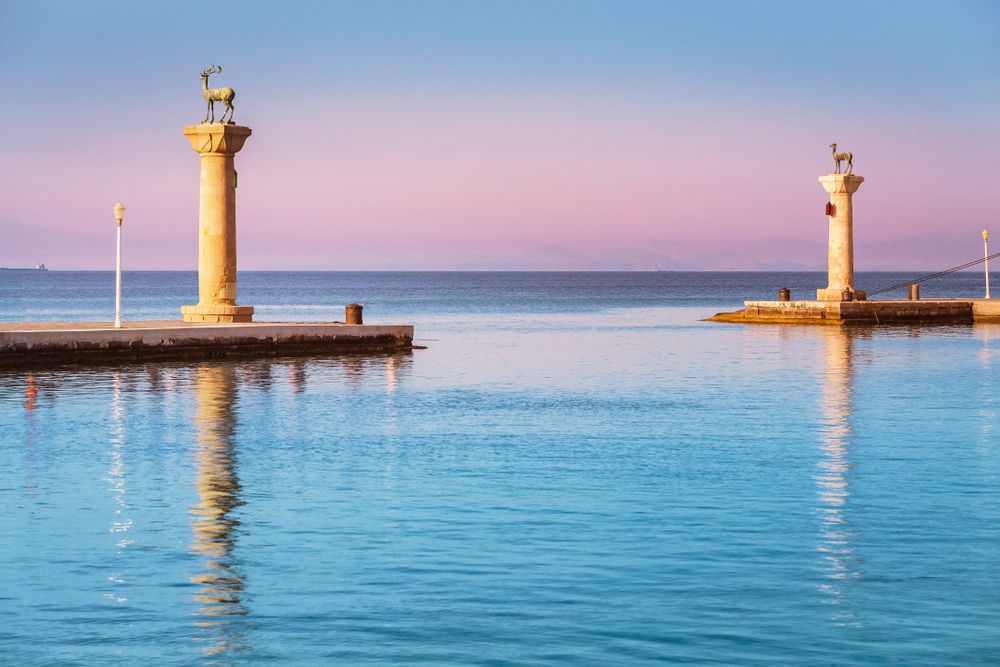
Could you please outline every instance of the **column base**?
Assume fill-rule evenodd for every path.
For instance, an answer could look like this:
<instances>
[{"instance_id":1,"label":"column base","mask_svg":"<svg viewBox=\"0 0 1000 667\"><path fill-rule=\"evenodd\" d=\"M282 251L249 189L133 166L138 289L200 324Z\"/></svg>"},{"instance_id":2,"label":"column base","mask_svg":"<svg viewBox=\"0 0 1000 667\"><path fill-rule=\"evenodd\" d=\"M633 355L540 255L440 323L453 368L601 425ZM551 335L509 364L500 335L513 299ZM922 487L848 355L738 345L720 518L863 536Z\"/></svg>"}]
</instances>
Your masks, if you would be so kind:
<instances>
[{"instance_id":1,"label":"column base","mask_svg":"<svg viewBox=\"0 0 1000 667\"><path fill-rule=\"evenodd\" d=\"M867 299L867 293L862 290L855 290L852 288L842 287L844 288L827 288L817 290L817 301L844 301L843 295L844 289L851 289L853 300L857 300L862 301Z\"/></svg>"},{"instance_id":2,"label":"column base","mask_svg":"<svg viewBox=\"0 0 1000 667\"><path fill-rule=\"evenodd\" d=\"M181 306L182 320L186 322L219 323L248 323L253 321L254 307L219 304L213 304L203 305L199 304L194 306Z\"/></svg>"}]
</instances>

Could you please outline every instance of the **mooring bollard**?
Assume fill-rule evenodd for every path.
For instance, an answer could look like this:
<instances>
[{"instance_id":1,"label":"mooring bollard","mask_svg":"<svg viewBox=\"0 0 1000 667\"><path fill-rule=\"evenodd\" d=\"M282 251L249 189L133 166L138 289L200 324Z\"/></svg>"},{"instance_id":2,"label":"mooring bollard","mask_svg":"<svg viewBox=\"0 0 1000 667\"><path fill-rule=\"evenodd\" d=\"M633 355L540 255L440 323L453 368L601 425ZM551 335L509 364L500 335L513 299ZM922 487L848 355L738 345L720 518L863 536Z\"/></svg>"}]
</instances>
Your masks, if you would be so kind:
<instances>
[{"instance_id":1,"label":"mooring bollard","mask_svg":"<svg viewBox=\"0 0 1000 667\"><path fill-rule=\"evenodd\" d=\"M363 324L363 307L361 304L353 303L346 306L345 319L346 324L360 325Z\"/></svg>"},{"instance_id":2,"label":"mooring bollard","mask_svg":"<svg viewBox=\"0 0 1000 667\"><path fill-rule=\"evenodd\" d=\"M908 300L920 300L920 291L919 284L912 284L908 286Z\"/></svg>"},{"instance_id":3,"label":"mooring bollard","mask_svg":"<svg viewBox=\"0 0 1000 667\"><path fill-rule=\"evenodd\" d=\"M786 288L780 288L778 291L778 300L781 302L787 302L791 300L791 294L790 289Z\"/></svg>"}]
</instances>

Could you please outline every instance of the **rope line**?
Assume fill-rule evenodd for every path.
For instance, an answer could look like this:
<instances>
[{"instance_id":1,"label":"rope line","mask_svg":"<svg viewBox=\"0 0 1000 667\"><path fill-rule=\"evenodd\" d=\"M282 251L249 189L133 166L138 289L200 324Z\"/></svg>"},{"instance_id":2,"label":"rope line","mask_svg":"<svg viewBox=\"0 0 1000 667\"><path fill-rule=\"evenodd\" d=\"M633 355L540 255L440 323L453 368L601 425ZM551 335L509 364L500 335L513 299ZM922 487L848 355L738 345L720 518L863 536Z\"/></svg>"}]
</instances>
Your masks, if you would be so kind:
<instances>
[{"instance_id":1,"label":"rope line","mask_svg":"<svg viewBox=\"0 0 1000 667\"><path fill-rule=\"evenodd\" d=\"M1000 257L1000 251L993 254L941 271L919 277L913 280L897 284L874 291L868 292L868 296L874 296L936 278L971 267L984 262L990 259Z\"/></svg>"}]
</instances>

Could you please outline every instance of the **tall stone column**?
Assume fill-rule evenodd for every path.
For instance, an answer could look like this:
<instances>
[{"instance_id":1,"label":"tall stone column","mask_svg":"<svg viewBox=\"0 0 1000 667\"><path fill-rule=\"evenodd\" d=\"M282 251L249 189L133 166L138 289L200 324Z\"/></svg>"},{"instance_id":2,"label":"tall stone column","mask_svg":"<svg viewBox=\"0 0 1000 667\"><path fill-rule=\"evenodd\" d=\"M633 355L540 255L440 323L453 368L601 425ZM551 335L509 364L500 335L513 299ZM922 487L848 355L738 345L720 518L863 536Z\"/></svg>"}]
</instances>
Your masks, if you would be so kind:
<instances>
[{"instance_id":1,"label":"tall stone column","mask_svg":"<svg viewBox=\"0 0 1000 667\"><path fill-rule=\"evenodd\" d=\"M818 178L829 196L829 206L828 287L817 290L817 299L824 301L841 301L844 290L849 289L853 291L853 214L852 197L865 178L852 174L829 174Z\"/></svg>"},{"instance_id":2,"label":"tall stone column","mask_svg":"<svg viewBox=\"0 0 1000 667\"><path fill-rule=\"evenodd\" d=\"M236 218L236 176L234 158L252 132L249 127L223 124L201 124L183 128L183 132L189 139L193 148L201 157L199 227L199 303L195 306L182 306L182 313L184 322L252 322L253 306L236 306L237 289Z\"/></svg>"}]
</instances>

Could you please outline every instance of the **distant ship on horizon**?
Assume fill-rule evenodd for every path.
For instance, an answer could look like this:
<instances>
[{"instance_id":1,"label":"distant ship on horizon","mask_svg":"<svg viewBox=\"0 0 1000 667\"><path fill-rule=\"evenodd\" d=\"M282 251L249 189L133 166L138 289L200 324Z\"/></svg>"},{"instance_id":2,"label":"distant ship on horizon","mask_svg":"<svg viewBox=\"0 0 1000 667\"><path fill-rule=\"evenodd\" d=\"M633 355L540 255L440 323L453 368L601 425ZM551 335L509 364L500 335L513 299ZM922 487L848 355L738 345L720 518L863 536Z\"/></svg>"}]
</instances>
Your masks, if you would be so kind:
<instances>
[{"instance_id":1,"label":"distant ship on horizon","mask_svg":"<svg viewBox=\"0 0 1000 667\"><path fill-rule=\"evenodd\" d=\"M0 267L0 270L7 271L48 271L44 263L39 262L33 267Z\"/></svg>"}]
</instances>

